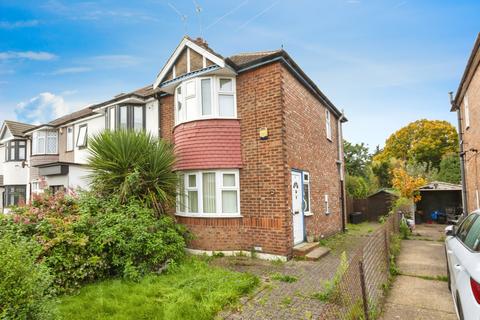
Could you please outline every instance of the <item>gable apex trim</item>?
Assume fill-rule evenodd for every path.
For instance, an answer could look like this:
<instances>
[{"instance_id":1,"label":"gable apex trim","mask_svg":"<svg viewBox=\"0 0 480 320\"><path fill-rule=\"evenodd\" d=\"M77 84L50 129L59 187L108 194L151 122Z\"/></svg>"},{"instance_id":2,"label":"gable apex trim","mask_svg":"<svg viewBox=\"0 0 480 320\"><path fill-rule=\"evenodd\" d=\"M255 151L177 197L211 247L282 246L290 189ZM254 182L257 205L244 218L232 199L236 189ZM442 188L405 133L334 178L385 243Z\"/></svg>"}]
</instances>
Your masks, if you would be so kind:
<instances>
[{"instance_id":1,"label":"gable apex trim","mask_svg":"<svg viewBox=\"0 0 480 320\"><path fill-rule=\"evenodd\" d=\"M204 57L208 59L219 66L219 67L223 68L225 67L225 63L223 59L219 57L198 45L186 37L184 37L158 75L153 87L154 89L158 87L168 72L172 67L180 54L186 48L192 49Z\"/></svg>"}]
</instances>

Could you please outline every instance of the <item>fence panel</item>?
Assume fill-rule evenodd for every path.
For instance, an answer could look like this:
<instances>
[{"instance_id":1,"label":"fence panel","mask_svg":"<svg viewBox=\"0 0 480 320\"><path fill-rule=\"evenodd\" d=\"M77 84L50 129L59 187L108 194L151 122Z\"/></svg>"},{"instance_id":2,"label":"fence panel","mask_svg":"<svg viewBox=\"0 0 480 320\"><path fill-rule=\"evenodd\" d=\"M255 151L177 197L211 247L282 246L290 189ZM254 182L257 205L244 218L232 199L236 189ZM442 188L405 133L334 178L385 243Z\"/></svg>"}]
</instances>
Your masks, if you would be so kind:
<instances>
[{"instance_id":1,"label":"fence panel","mask_svg":"<svg viewBox=\"0 0 480 320\"><path fill-rule=\"evenodd\" d=\"M391 214L380 229L366 237L363 244L353 253L349 256L348 266L339 281L334 292L330 298L323 314L322 319L371 319L377 315L385 299L385 293L384 286L388 283L390 256L390 244L392 237L399 231L399 218L397 214Z\"/></svg>"}]
</instances>

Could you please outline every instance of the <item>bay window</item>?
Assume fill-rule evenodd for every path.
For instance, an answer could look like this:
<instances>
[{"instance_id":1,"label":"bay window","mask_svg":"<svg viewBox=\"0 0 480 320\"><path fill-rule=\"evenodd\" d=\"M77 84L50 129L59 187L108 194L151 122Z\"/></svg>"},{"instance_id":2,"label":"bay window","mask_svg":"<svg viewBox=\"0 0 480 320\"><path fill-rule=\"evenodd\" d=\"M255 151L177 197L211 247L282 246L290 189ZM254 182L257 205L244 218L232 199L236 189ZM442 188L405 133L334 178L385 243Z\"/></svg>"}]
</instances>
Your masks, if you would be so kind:
<instances>
[{"instance_id":1,"label":"bay window","mask_svg":"<svg viewBox=\"0 0 480 320\"><path fill-rule=\"evenodd\" d=\"M130 129L138 131L145 129L145 107L142 105L119 105L108 108L107 114L106 125L108 129L113 130L119 129L120 130L130 130Z\"/></svg>"},{"instance_id":2,"label":"bay window","mask_svg":"<svg viewBox=\"0 0 480 320\"><path fill-rule=\"evenodd\" d=\"M26 141L22 140L13 140L7 142L6 145L5 156L6 154L6 161L22 161L26 160Z\"/></svg>"},{"instance_id":3,"label":"bay window","mask_svg":"<svg viewBox=\"0 0 480 320\"><path fill-rule=\"evenodd\" d=\"M179 180L177 202L177 215L190 215L202 217L221 217L240 216L239 203L239 170L206 170L204 171L191 171L178 173Z\"/></svg>"},{"instance_id":4,"label":"bay window","mask_svg":"<svg viewBox=\"0 0 480 320\"><path fill-rule=\"evenodd\" d=\"M202 77L191 79L180 84L175 90L175 124L179 124L188 121L212 118L236 118L236 103L235 78L213 76L211 77Z\"/></svg>"},{"instance_id":5,"label":"bay window","mask_svg":"<svg viewBox=\"0 0 480 320\"><path fill-rule=\"evenodd\" d=\"M42 130L33 132L32 137L32 155L58 154L58 132L55 130Z\"/></svg>"}]
</instances>

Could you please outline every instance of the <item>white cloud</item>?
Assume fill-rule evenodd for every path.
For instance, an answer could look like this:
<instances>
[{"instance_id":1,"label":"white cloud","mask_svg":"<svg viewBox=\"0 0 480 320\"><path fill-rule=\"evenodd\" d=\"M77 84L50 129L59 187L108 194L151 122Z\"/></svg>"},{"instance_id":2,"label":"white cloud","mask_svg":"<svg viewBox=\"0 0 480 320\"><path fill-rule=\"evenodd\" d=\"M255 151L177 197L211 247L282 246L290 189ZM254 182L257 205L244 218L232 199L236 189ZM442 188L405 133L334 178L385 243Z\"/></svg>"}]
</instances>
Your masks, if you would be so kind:
<instances>
[{"instance_id":1,"label":"white cloud","mask_svg":"<svg viewBox=\"0 0 480 320\"><path fill-rule=\"evenodd\" d=\"M11 29L29 27L33 27L38 25L40 21L36 20L26 20L24 21L0 21L0 29Z\"/></svg>"},{"instance_id":2,"label":"white cloud","mask_svg":"<svg viewBox=\"0 0 480 320\"><path fill-rule=\"evenodd\" d=\"M58 57L54 54L48 52L38 51L8 51L6 52L0 52L0 61L4 60L23 59L41 61L52 60Z\"/></svg>"},{"instance_id":3,"label":"white cloud","mask_svg":"<svg viewBox=\"0 0 480 320\"><path fill-rule=\"evenodd\" d=\"M92 70L91 68L87 67L66 67L68 68L63 68L56 70L49 74L54 75L72 74L81 73L87 72Z\"/></svg>"},{"instance_id":4,"label":"white cloud","mask_svg":"<svg viewBox=\"0 0 480 320\"><path fill-rule=\"evenodd\" d=\"M48 122L55 118L57 118L69 113L70 107L66 103L63 97L49 92L44 92L26 101L18 103L15 109L16 117L18 121L35 124L39 124Z\"/></svg>"}]
</instances>

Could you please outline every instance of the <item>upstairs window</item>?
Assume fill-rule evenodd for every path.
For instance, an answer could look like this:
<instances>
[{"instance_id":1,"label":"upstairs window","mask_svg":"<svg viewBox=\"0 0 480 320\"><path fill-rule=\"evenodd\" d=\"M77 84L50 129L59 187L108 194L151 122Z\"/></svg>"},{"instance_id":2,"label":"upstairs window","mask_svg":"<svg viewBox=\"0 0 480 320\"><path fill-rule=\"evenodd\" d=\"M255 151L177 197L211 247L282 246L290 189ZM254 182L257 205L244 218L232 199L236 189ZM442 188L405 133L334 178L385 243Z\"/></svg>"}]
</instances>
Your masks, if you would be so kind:
<instances>
[{"instance_id":1,"label":"upstairs window","mask_svg":"<svg viewBox=\"0 0 480 320\"><path fill-rule=\"evenodd\" d=\"M67 138L66 147L66 151L73 151L74 147L74 127L72 126L66 128L66 140Z\"/></svg>"},{"instance_id":2,"label":"upstairs window","mask_svg":"<svg viewBox=\"0 0 480 320\"><path fill-rule=\"evenodd\" d=\"M6 161L22 161L26 160L26 141L22 140L14 140L6 143Z\"/></svg>"},{"instance_id":3,"label":"upstairs window","mask_svg":"<svg viewBox=\"0 0 480 320\"><path fill-rule=\"evenodd\" d=\"M331 119L331 114L329 110L327 110L325 111L326 123L326 136L328 140L332 141L332 136Z\"/></svg>"},{"instance_id":4,"label":"upstairs window","mask_svg":"<svg viewBox=\"0 0 480 320\"><path fill-rule=\"evenodd\" d=\"M236 100L235 79L223 77L201 77L182 82L175 90L175 125L188 121L212 118L236 118L237 114L236 109Z\"/></svg>"},{"instance_id":5,"label":"upstairs window","mask_svg":"<svg viewBox=\"0 0 480 320\"><path fill-rule=\"evenodd\" d=\"M55 130L43 130L39 131L33 132L32 137L32 155L58 154L58 132Z\"/></svg>"},{"instance_id":6,"label":"upstairs window","mask_svg":"<svg viewBox=\"0 0 480 320\"><path fill-rule=\"evenodd\" d=\"M77 147L81 148L85 148L87 146L88 134L88 128L86 124L84 124L79 127L77 139Z\"/></svg>"},{"instance_id":7,"label":"upstairs window","mask_svg":"<svg viewBox=\"0 0 480 320\"><path fill-rule=\"evenodd\" d=\"M465 117L464 115L465 123L465 127L467 130L470 126L470 120L469 103L468 97L469 96L465 95L464 102L464 107Z\"/></svg>"},{"instance_id":8,"label":"upstairs window","mask_svg":"<svg viewBox=\"0 0 480 320\"><path fill-rule=\"evenodd\" d=\"M218 97L219 105L219 113L220 117L235 117L235 109L233 85L233 80L228 78L219 78L219 93Z\"/></svg>"},{"instance_id":9,"label":"upstairs window","mask_svg":"<svg viewBox=\"0 0 480 320\"><path fill-rule=\"evenodd\" d=\"M142 105L120 105L108 108L107 115L106 124L108 129L113 130L128 130L132 129L137 131L144 130L145 126L145 107Z\"/></svg>"}]
</instances>

